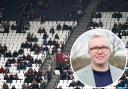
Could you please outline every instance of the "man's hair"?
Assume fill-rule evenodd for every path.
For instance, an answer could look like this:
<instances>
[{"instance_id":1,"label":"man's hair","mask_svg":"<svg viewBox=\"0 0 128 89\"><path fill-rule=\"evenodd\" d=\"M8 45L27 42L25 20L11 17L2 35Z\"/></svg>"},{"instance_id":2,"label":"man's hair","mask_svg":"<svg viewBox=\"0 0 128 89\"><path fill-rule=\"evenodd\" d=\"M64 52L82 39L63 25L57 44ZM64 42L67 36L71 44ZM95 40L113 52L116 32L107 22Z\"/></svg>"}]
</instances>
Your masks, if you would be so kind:
<instances>
[{"instance_id":1,"label":"man's hair","mask_svg":"<svg viewBox=\"0 0 128 89\"><path fill-rule=\"evenodd\" d=\"M88 43L88 49L89 51L89 47L90 41L94 38L101 38L101 37L105 38L108 43L108 45L111 50L112 53L113 49L113 45L112 45L110 40L105 36L100 34L94 34L96 35L92 35L89 40Z\"/></svg>"}]
</instances>

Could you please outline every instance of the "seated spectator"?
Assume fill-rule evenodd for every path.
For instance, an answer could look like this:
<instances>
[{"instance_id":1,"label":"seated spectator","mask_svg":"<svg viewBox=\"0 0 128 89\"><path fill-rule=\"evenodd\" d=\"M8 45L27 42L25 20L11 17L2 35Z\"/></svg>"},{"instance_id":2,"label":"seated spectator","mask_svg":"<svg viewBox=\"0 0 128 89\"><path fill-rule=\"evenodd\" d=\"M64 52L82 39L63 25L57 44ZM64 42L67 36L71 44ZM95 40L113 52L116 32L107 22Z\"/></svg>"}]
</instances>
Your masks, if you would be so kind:
<instances>
[{"instance_id":1,"label":"seated spectator","mask_svg":"<svg viewBox=\"0 0 128 89\"><path fill-rule=\"evenodd\" d=\"M69 87L75 87L76 86L76 82L73 80L69 85Z\"/></svg>"},{"instance_id":2,"label":"seated spectator","mask_svg":"<svg viewBox=\"0 0 128 89\"><path fill-rule=\"evenodd\" d=\"M12 24L11 26L11 30L16 30L16 25Z\"/></svg>"},{"instance_id":3,"label":"seated spectator","mask_svg":"<svg viewBox=\"0 0 128 89\"><path fill-rule=\"evenodd\" d=\"M101 27L103 27L103 24L100 19L98 26Z\"/></svg>"},{"instance_id":4,"label":"seated spectator","mask_svg":"<svg viewBox=\"0 0 128 89\"><path fill-rule=\"evenodd\" d=\"M23 43L25 42L21 43L21 48L25 48L25 43Z\"/></svg>"},{"instance_id":5,"label":"seated spectator","mask_svg":"<svg viewBox=\"0 0 128 89\"><path fill-rule=\"evenodd\" d=\"M56 30L61 30L61 26L60 23L59 23L56 28Z\"/></svg>"},{"instance_id":6,"label":"seated spectator","mask_svg":"<svg viewBox=\"0 0 128 89\"><path fill-rule=\"evenodd\" d=\"M47 45L48 43L46 39L43 39L43 45Z\"/></svg>"},{"instance_id":7,"label":"seated spectator","mask_svg":"<svg viewBox=\"0 0 128 89\"><path fill-rule=\"evenodd\" d=\"M48 37L48 35L46 31L43 35L43 39L47 39Z\"/></svg>"},{"instance_id":8,"label":"seated spectator","mask_svg":"<svg viewBox=\"0 0 128 89\"><path fill-rule=\"evenodd\" d=\"M27 62L26 64L26 62L22 62L17 64L17 69L26 69Z\"/></svg>"},{"instance_id":9,"label":"seated spectator","mask_svg":"<svg viewBox=\"0 0 128 89\"><path fill-rule=\"evenodd\" d=\"M121 18L122 18L122 14L119 12L115 12L112 14L112 18L117 18L119 22L120 17Z\"/></svg>"},{"instance_id":10,"label":"seated spectator","mask_svg":"<svg viewBox=\"0 0 128 89\"><path fill-rule=\"evenodd\" d=\"M9 77L6 73L4 76L4 80L8 80L9 78Z\"/></svg>"},{"instance_id":11,"label":"seated spectator","mask_svg":"<svg viewBox=\"0 0 128 89\"><path fill-rule=\"evenodd\" d=\"M25 83L22 85L22 89L29 89L27 85Z\"/></svg>"},{"instance_id":12,"label":"seated spectator","mask_svg":"<svg viewBox=\"0 0 128 89\"><path fill-rule=\"evenodd\" d=\"M10 73L9 68L5 68L4 71L5 74L9 73L9 71Z\"/></svg>"},{"instance_id":13,"label":"seated spectator","mask_svg":"<svg viewBox=\"0 0 128 89\"><path fill-rule=\"evenodd\" d=\"M2 66L0 69L0 73L4 73L5 71L5 70Z\"/></svg>"},{"instance_id":14,"label":"seated spectator","mask_svg":"<svg viewBox=\"0 0 128 89\"><path fill-rule=\"evenodd\" d=\"M11 89L16 89L14 84Z\"/></svg>"},{"instance_id":15,"label":"seated spectator","mask_svg":"<svg viewBox=\"0 0 128 89\"><path fill-rule=\"evenodd\" d=\"M98 12L97 14L96 12L95 18L101 18L102 17L100 12Z\"/></svg>"},{"instance_id":16,"label":"seated spectator","mask_svg":"<svg viewBox=\"0 0 128 89\"><path fill-rule=\"evenodd\" d=\"M1 54L5 54L5 52L2 46L2 44L0 44L0 52Z\"/></svg>"},{"instance_id":17,"label":"seated spectator","mask_svg":"<svg viewBox=\"0 0 128 89\"><path fill-rule=\"evenodd\" d=\"M26 40L23 47L25 48L29 48L30 45Z\"/></svg>"},{"instance_id":18,"label":"seated spectator","mask_svg":"<svg viewBox=\"0 0 128 89\"><path fill-rule=\"evenodd\" d=\"M13 75L13 80L18 80L19 78L17 74L17 73Z\"/></svg>"},{"instance_id":19,"label":"seated spectator","mask_svg":"<svg viewBox=\"0 0 128 89\"><path fill-rule=\"evenodd\" d=\"M112 28L112 32L116 34L118 32L117 29L117 23L114 23L113 27Z\"/></svg>"},{"instance_id":20,"label":"seated spectator","mask_svg":"<svg viewBox=\"0 0 128 89\"><path fill-rule=\"evenodd\" d=\"M123 26L119 21L118 25L118 29L121 31L123 28Z\"/></svg>"},{"instance_id":21,"label":"seated spectator","mask_svg":"<svg viewBox=\"0 0 128 89\"><path fill-rule=\"evenodd\" d=\"M7 47L5 43L3 47L4 53L8 52L7 51Z\"/></svg>"},{"instance_id":22,"label":"seated spectator","mask_svg":"<svg viewBox=\"0 0 128 89\"><path fill-rule=\"evenodd\" d=\"M51 45L49 46L53 45L53 42L51 38L50 38L48 42L48 45Z\"/></svg>"},{"instance_id":23,"label":"seated spectator","mask_svg":"<svg viewBox=\"0 0 128 89\"><path fill-rule=\"evenodd\" d=\"M37 54L37 56L40 52L40 47L36 47L35 50L34 54Z\"/></svg>"},{"instance_id":24,"label":"seated spectator","mask_svg":"<svg viewBox=\"0 0 128 89\"><path fill-rule=\"evenodd\" d=\"M9 89L8 85L5 83L4 83L2 87L2 89Z\"/></svg>"},{"instance_id":25,"label":"seated spectator","mask_svg":"<svg viewBox=\"0 0 128 89\"><path fill-rule=\"evenodd\" d=\"M43 26L42 33L46 33L46 31L44 27Z\"/></svg>"},{"instance_id":26,"label":"seated spectator","mask_svg":"<svg viewBox=\"0 0 128 89\"><path fill-rule=\"evenodd\" d=\"M39 27L38 32L39 33L43 33L41 27Z\"/></svg>"},{"instance_id":27,"label":"seated spectator","mask_svg":"<svg viewBox=\"0 0 128 89\"><path fill-rule=\"evenodd\" d=\"M27 66L28 67L32 67L32 62L28 61Z\"/></svg>"},{"instance_id":28,"label":"seated spectator","mask_svg":"<svg viewBox=\"0 0 128 89\"><path fill-rule=\"evenodd\" d=\"M19 55L17 51L15 50L13 53L13 57L17 57Z\"/></svg>"},{"instance_id":29,"label":"seated spectator","mask_svg":"<svg viewBox=\"0 0 128 89\"><path fill-rule=\"evenodd\" d=\"M10 62L11 63L16 63L16 60L13 56L12 59L9 60L10 59L8 59Z\"/></svg>"},{"instance_id":30,"label":"seated spectator","mask_svg":"<svg viewBox=\"0 0 128 89\"><path fill-rule=\"evenodd\" d=\"M23 48L20 48L18 52L18 54L22 55L24 52Z\"/></svg>"},{"instance_id":31,"label":"seated spectator","mask_svg":"<svg viewBox=\"0 0 128 89\"><path fill-rule=\"evenodd\" d=\"M117 18L118 15L115 11L112 15L112 18Z\"/></svg>"},{"instance_id":32,"label":"seated spectator","mask_svg":"<svg viewBox=\"0 0 128 89\"><path fill-rule=\"evenodd\" d=\"M49 53L49 48L45 45L43 48L43 52L46 51L44 52Z\"/></svg>"},{"instance_id":33,"label":"seated spectator","mask_svg":"<svg viewBox=\"0 0 128 89\"><path fill-rule=\"evenodd\" d=\"M11 64L8 60L5 64L5 67L11 67Z\"/></svg>"},{"instance_id":34,"label":"seated spectator","mask_svg":"<svg viewBox=\"0 0 128 89\"><path fill-rule=\"evenodd\" d=\"M122 18L122 15L119 11L117 14L117 20L119 21L120 18Z\"/></svg>"},{"instance_id":35,"label":"seated spectator","mask_svg":"<svg viewBox=\"0 0 128 89\"><path fill-rule=\"evenodd\" d=\"M26 39L27 39L28 42L31 42L33 37L33 33L31 33L29 32Z\"/></svg>"},{"instance_id":36,"label":"seated spectator","mask_svg":"<svg viewBox=\"0 0 128 89\"><path fill-rule=\"evenodd\" d=\"M59 36L56 32L54 39L59 39Z\"/></svg>"},{"instance_id":37,"label":"seated spectator","mask_svg":"<svg viewBox=\"0 0 128 89\"><path fill-rule=\"evenodd\" d=\"M68 24L67 26L64 22L63 27L62 31L63 30L69 30Z\"/></svg>"},{"instance_id":38,"label":"seated spectator","mask_svg":"<svg viewBox=\"0 0 128 89\"><path fill-rule=\"evenodd\" d=\"M5 55L5 57L10 57L8 58L12 57L12 55L11 51L8 51Z\"/></svg>"},{"instance_id":39,"label":"seated spectator","mask_svg":"<svg viewBox=\"0 0 128 89\"><path fill-rule=\"evenodd\" d=\"M29 86L32 87L34 89L39 89L39 87L38 83L34 80L33 80L31 85Z\"/></svg>"},{"instance_id":40,"label":"seated spectator","mask_svg":"<svg viewBox=\"0 0 128 89\"><path fill-rule=\"evenodd\" d=\"M38 39L35 35L32 39L32 42L37 42L38 40Z\"/></svg>"},{"instance_id":41,"label":"seated spectator","mask_svg":"<svg viewBox=\"0 0 128 89\"><path fill-rule=\"evenodd\" d=\"M35 50L38 46L38 45L35 41L31 49L31 51L35 51Z\"/></svg>"},{"instance_id":42,"label":"seated spectator","mask_svg":"<svg viewBox=\"0 0 128 89\"><path fill-rule=\"evenodd\" d=\"M57 40L55 44L54 43L55 48L58 48L56 49L60 48L60 45Z\"/></svg>"},{"instance_id":43,"label":"seated spectator","mask_svg":"<svg viewBox=\"0 0 128 89\"><path fill-rule=\"evenodd\" d=\"M52 37L54 35L55 31L54 32L54 27L52 26L49 32L50 33L52 33Z\"/></svg>"},{"instance_id":44,"label":"seated spectator","mask_svg":"<svg viewBox=\"0 0 128 89\"><path fill-rule=\"evenodd\" d=\"M37 64L41 64L42 62L41 58L37 59L36 57L35 62Z\"/></svg>"}]
</instances>

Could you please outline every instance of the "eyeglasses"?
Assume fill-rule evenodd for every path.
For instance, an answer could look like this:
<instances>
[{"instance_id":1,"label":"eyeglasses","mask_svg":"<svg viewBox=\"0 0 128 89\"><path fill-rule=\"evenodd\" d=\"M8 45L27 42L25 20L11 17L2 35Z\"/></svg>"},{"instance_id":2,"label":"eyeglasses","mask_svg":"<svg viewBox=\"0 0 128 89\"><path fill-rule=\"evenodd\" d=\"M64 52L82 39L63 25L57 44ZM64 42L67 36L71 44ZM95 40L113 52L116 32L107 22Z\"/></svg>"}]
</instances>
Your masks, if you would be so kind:
<instances>
[{"instance_id":1,"label":"eyeglasses","mask_svg":"<svg viewBox=\"0 0 128 89\"><path fill-rule=\"evenodd\" d=\"M104 46L100 47L93 47L88 50L90 50L95 53L99 51L99 49L103 52L107 52L109 48L110 47Z\"/></svg>"}]
</instances>

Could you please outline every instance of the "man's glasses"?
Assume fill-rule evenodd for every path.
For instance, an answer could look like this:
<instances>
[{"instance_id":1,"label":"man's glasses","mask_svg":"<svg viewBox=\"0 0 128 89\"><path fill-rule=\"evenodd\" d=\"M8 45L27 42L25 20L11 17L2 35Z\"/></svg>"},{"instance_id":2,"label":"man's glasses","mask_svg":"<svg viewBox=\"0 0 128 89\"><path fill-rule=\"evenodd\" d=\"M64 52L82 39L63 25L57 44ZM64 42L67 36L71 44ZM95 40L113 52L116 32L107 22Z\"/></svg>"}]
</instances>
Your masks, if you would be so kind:
<instances>
[{"instance_id":1,"label":"man's glasses","mask_svg":"<svg viewBox=\"0 0 128 89\"><path fill-rule=\"evenodd\" d=\"M90 50L95 53L99 51L99 49L103 52L107 52L109 48L110 47L104 46L100 47L93 47L88 50Z\"/></svg>"}]
</instances>

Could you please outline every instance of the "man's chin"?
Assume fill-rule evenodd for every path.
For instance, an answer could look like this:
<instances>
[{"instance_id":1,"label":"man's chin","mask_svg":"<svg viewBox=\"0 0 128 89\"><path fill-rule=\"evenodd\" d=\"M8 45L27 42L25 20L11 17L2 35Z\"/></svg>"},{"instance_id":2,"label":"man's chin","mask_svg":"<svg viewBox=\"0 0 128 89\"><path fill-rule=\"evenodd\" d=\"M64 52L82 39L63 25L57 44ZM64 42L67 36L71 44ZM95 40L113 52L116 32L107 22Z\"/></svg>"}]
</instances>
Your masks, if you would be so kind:
<instances>
[{"instance_id":1,"label":"man's chin","mask_svg":"<svg viewBox=\"0 0 128 89\"><path fill-rule=\"evenodd\" d=\"M102 65L106 63L102 61L100 61L96 63L99 65Z\"/></svg>"}]
</instances>

